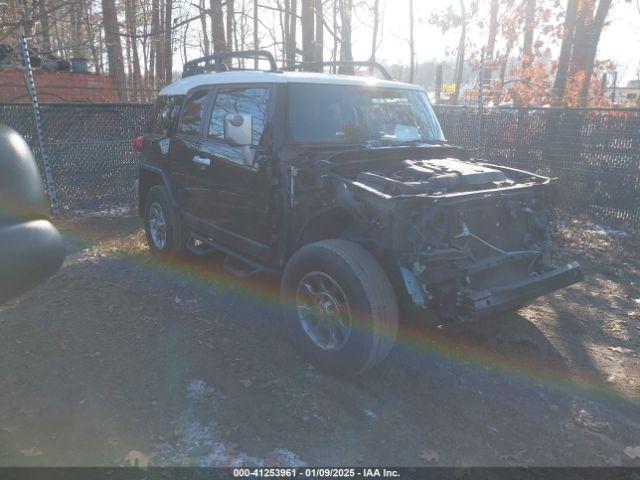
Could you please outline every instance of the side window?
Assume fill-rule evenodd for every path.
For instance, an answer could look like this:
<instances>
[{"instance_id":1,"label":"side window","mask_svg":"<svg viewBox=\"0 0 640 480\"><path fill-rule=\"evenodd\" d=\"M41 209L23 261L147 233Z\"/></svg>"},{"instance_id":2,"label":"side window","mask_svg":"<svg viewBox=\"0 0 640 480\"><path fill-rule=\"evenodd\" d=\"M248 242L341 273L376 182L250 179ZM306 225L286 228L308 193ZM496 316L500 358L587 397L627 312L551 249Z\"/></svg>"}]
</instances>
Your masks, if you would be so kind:
<instances>
[{"instance_id":1,"label":"side window","mask_svg":"<svg viewBox=\"0 0 640 480\"><path fill-rule=\"evenodd\" d=\"M180 97L172 96L159 96L155 103L148 120L146 131L153 134L163 137L168 136L173 126L180 103Z\"/></svg>"},{"instance_id":2,"label":"side window","mask_svg":"<svg viewBox=\"0 0 640 480\"><path fill-rule=\"evenodd\" d=\"M214 139L224 139L224 119L227 114L251 114L253 122L252 145L260 145L264 131L267 118L267 111L272 90L268 87L249 87L247 88L226 88L219 91L216 97L209 125L208 137Z\"/></svg>"},{"instance_id":3,"label":"side window","mask_svg":"<svg viewBox=\"0 0 640 480\"><path fill-rule=\"evenodd\" d=\"M187 99L183 109L182 115L177 129L178 133L197 136L199 134L200 124L208 96L208 91L205 90L196 92Z\"/></svg>"}]
</instances>

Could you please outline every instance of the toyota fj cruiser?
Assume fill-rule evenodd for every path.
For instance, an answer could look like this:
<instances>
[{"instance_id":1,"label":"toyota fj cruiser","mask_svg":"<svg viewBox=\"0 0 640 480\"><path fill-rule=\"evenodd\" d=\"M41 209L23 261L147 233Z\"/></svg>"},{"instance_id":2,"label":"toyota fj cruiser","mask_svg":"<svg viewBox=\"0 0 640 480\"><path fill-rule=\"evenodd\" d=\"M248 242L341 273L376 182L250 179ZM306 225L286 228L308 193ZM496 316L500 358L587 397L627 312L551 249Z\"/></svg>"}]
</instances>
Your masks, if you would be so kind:
<instances>
[{"instance_id":1,"label":"toyota fj cruiser","mask_svg":"<svg viewBox=\"0 0 640 480\"><path fill-rule=\"evenodd\" d=\"M282 274L281 289L284 323L294 343L313 364L344 374L360 374L380 362L390 352L398 329L399 307L437 313L442 318L480 317L516 309L537 297L582 280L579 265L553 266L550 257L555 192L553 180L533 173L471 159L467 151L448 144L423 88L393 81L380 65L385 79L309 72L327 65L302 65L303 71L281 72L268 52L237 52L210 56L187 63L182 79L161 90L144 135L135 141L142 153L139 176L139 206L151 252L169 258L187 250L199 255L218 250L226 255L225 266L238 275L270 270ZM231 57L258 58L269 61L270 69L253 71L229 68Z\"/></svg>"}]
</instances>

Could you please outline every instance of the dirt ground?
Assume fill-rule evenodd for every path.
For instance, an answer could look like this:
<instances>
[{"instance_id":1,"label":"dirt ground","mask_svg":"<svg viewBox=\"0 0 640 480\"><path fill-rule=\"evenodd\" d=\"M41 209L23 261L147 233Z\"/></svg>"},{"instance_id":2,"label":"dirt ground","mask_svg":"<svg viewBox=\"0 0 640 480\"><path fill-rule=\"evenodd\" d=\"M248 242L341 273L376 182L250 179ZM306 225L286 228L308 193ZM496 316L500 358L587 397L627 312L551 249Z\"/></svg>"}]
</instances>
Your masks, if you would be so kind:
<instances>
[{"instance_id":1,"label":"dirt ground","mask_svg":"<svg viewBox=\"0 0 640 480\"><path fill-rule=\"evenodd\" d=\"M395 349L383 366L354 381L325 376L305 364L285 340L278 316L278 279L267 277L239 280L224 273L219 257L162 266L151 258L144 244L140 221L131 215L72 219L61 225L68 240L68 257L58 275L13 303L0 307L0 465L126 465L130 463L161 465L530 465L640 465L640 238L575 220L568 221L560 236L560 258L583 262L587 281L541 299L520 312L495 319L434 328L404 326Z\"/></svg>"}]
</instances>

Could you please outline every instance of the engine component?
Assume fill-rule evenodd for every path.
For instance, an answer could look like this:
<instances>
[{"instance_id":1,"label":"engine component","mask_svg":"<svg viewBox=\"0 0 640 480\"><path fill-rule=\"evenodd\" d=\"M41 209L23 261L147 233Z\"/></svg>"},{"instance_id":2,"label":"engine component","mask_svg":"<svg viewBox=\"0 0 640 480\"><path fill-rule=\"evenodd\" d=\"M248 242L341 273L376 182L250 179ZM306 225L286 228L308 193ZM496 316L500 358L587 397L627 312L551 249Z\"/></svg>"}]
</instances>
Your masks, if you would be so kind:
<instances>
[{"instance_id":1,"label":"engine component","mask_svg":"<svg viewBox=\"0 0 640 480\"><path fill-rule=\"evenodd\" d=\"M368 187L388 195L406 195L446 193L476 189L493 188L506 185L512 183L502 171L477 164L473 164L450 158L443 159L421 160L405 160L401 162L402 168L391 172L378 171L368 172L361 172L356 176L356 181Z\"/></svg>"}]
</instances>

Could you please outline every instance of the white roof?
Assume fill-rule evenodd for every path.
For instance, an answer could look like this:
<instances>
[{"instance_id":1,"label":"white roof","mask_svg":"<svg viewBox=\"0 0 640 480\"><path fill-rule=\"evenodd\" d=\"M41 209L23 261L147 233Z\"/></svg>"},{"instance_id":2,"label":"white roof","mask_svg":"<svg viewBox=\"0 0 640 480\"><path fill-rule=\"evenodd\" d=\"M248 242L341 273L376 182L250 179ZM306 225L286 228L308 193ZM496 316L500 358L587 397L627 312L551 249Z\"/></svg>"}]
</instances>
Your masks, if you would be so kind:
<instances>
[{"instance_id":1,"label":"white roof","mask_svg":"<svg viewBox=\"0 0 640 480\"><path fill-rule=\"evenodd\" d=\"M383 80L371 77L341 75L303 72L284 72L280 73L259 71L242 71L215 72L195 75L187 77L165 87L160 91L159 95L180 95L185 94L192 89L199 86L208 85L243 83L292 83L363 86L392 87L418 90L422 90L421 86L399 82Z\"/></svg>"}]
</instances>

